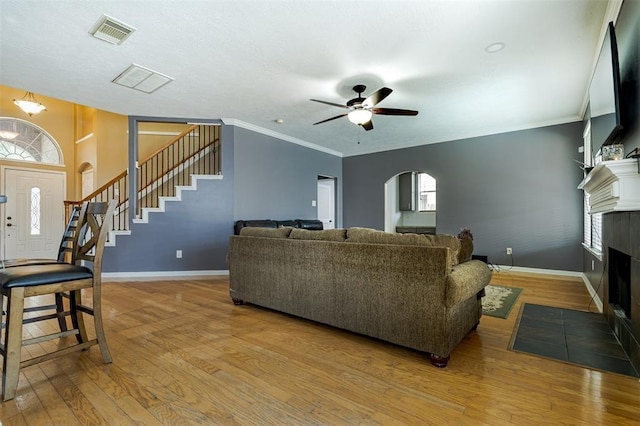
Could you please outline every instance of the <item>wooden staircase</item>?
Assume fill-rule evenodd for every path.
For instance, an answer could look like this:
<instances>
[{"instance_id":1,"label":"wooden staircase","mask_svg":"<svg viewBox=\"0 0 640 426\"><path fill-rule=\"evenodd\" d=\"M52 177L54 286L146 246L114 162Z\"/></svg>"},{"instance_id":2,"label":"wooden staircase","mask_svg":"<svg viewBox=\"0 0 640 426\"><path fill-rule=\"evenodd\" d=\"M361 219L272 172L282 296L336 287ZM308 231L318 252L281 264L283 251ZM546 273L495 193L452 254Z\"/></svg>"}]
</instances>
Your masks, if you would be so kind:
<instances>
[{"instance_id":1,"label":"wooden staircase","mask_svg":"<svg viewBox=\"0 0 640 426\"><path fill-rule=\"evenodd\" d=\"M113 222L107 245L115 245L115 235L130 235L130 208L136 209L134 223L147 223L149 212L164 211L165 201L180 201L182 191L197 189L197 179L221 179L220 126L195 124L189 127L143 161L138 162L136 184L136 198L133 204L129 198L131 181L129 171L125 170L80 201L65 201L65 214L67 222L75 207L86 201L103 201L116 200Z\"/></svg>"}]
</instances>

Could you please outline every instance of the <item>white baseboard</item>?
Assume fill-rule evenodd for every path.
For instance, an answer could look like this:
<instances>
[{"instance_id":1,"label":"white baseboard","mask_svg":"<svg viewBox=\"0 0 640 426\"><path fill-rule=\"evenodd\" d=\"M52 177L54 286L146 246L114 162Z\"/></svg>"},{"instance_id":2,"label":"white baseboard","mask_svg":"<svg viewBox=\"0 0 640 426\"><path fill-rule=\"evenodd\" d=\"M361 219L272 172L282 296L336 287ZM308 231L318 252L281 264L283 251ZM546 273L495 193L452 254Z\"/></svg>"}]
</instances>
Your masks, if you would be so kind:
<instances>
[{"instance_id":1,"label":"white baseboard","mask_svg":"<svg viewBox=\"0 0 640 426\"><path fill-rule=\"evenodd\" d=\"M159 271L137 272L108 272L102 273L102 281L120 281L124 280L131 281L144 281L158 279L168 280L172 279L176 280L180 279L202 277L223 276L229 274L229 270L196 270L192 271Z\"/></svg>"},{"instance_id":2,"label":"white baseboard","mask_svg":"<svg viewBox=\"0 0 640 426\"><path fill-rule=\"evenodd\" d=\"M550 275L567 276L572 277L581 278L583 274L582 272L559 270L544 269L502 265L496 265L497 270L494 272L516 272L536 274Z\"/></svg>"},{"instance_id":3,"label":"white baseboard","mask_svg":"<svg viewBox=\"0 0 640 426\"><path fill-rule=\"evenodd\" d=\"M600 298L592 286L586 275L582 272L558 270L543 269L501 265L497 265L498 270L493 271L497 273L508 272L516 272L536 274L547 275L551 275L573 277L580 278L584 283L586 288L593 300L600 313L603 313L603 304Z\"/></svg>"}]
</instances>

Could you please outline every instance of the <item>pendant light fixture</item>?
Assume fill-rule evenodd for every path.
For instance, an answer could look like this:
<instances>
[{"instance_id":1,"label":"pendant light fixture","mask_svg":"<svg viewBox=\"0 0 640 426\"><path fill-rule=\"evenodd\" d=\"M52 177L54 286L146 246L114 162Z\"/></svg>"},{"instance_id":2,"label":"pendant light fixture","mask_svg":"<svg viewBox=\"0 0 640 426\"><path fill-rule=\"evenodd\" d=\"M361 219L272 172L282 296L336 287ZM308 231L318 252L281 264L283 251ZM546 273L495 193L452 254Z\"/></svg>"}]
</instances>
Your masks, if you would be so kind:
<instances>
[{"instance_id":1,"label":"pendant light fixture","mask_svg":"<svg viewBox=\"0 0 640 426\"><path fill-rule=\"evenodd\" d=\"M27 91L24 97L20 99L14 99L14 104L18 106L22 110L30 116L37 114L41 112L46 110L46 107L35 99L35 97L31 91Z\"/></svg>"}]
</instances>

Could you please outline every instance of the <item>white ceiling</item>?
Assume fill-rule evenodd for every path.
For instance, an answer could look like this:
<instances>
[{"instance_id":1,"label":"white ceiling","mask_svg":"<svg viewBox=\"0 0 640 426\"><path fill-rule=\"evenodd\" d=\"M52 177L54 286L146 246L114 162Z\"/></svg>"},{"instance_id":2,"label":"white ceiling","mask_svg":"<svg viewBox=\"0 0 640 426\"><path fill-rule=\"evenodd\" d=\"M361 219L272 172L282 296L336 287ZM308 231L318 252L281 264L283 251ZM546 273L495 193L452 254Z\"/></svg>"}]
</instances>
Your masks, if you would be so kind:
<instances>
[{"instance_id":1,"label":"white ceiling","mask_svg":"<svg viewBox=\"0 0 640 426\"><path fill-rule=\"evenodd\" d=\"M285 135L286 139L311 143L348 156L580 120L605 21L611 19L607 0L545 0L333 1L270 0L258 1L172 1L0 0L0 84L125 115L198 118L230 118L241 124ZM417 117L373 116L374 130L366 132L343 118L315 126L316 122L345 112L338 108L309 101L314 98L342 104L355 96L350 87L361 83L368 86L365 96L386 85L395 91L377 106L420 110ZM111 81L134 62L176 79L151 95L115 85ZM113 45L90 36L89 31L103 13L137 28L122 45ZM485 53L486 46L499 41L507 46L498 53Z\"/></svg>"}]
</instances>

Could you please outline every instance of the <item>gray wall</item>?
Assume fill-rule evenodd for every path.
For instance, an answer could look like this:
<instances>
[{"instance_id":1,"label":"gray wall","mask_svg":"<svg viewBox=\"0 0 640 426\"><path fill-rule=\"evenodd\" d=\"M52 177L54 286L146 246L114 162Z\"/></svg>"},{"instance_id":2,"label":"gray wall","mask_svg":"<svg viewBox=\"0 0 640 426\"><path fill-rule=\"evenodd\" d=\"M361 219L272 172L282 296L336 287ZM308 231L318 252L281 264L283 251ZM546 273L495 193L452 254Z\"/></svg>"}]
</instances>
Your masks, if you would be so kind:
<instances>
[{"instance_id":1,"label":"gray wall","mask_svg":"<svg viewBox=\"0 0 640 426\"><path fill-rule=\"evenodd\" d=\"M229 236L233 233L233 222L238 219L313 219L317 217L316 208L311 206L311 201L317 199L317 175L336 176L338 185L338 211L341 211L341 199L342 163L341 158L235 126L222 126L222 180L200 180L197 191L184 191L182 202L166 202L166 211L162 213L151 213L147 224L131 224L131 235L117 236L116 247L106 247L103 263L103 271L109 272L195 271L202 270L227 270L226 257ZM176 250L183 250L183 259L176 259ZM337 219L341 222L340 214Z\"/></svg>"},{"instance_id":2,"label":"gray wall","mask_svg":"<svg viewBox=\"0 0 640 426\"><path fill-rule=\"evenodd\" d=\"M236 127L234 148L235 158L235 176L234 189L235 197L234 216L236 220L245 219L272 219L276 220L295 219L317 219L317 208L312 205L312 201L317 199L317 175L323 175L337 178L337 225L341 224L341 201L342 165L341 158L262 134Z\"/></svg>"},{"instance_id":3,"label":"gray wall","mask_svg":"<svg viewBox=\"0 0 640 426\"><path fill-rule=\"evenodd\" d=\"M222 180L199 180L196 191L182 191L182 201L165 203L165 213L150 213L148 223L140 224L130 223L131 235L121 235L116 238L116 246L106 247L103 259L103 272L193 271L198 270L227 270L225 258L228 246L228 239L233 230L233 205L234 155L233 126L222 126L221 134L222 150ZM176 250L183 250L183 259L176 259Z\"/></svg>"},{"instance_id":4,"label":"gray wall","mask_svg":"<svg viewBox=\"0 0 640 426\"><path fill-rule=\"evenodd\" d=\"M232 197L229 183L222 180L199 180L197 191L182 191L182 202L166 202L166 210L162 213L150 213L149 222L144 224L131 224L131 235L117 237L115 247L106 247L103 268L105 272L183 271L206 270L227 270L225 259L229 237L232 232L232 203L227 201ZM183 250L183 259L176 259L176 250Z\"/></svg>"},{"instance_id":5,"label":"gray wall","mask_svg":"<svg viewBox=\"0 0 640 426\"><path fill-rule=\"evenodd\" d=\"M428 145L379 153L343 158L344 226L361 226L384 229L384 183L393 176L408 169L424 171L437 178L437 233L457 234L461 228L470 228L474 235L475 253L489 256L490 263L510 265L510 259L505 253L506 246L513 248L514 266L575 271L582 271L582 192L575 189L582 179L582 172L573 159L582 159L577 148L582 145L582 124L578 122L568 124Z\"/></svg>"}]
</instances>

